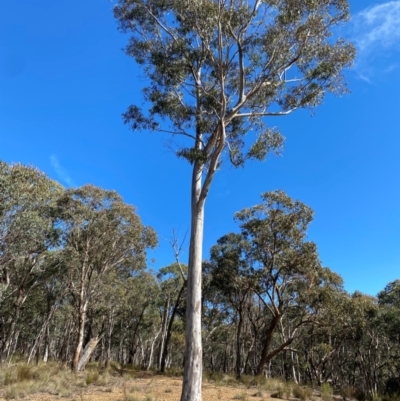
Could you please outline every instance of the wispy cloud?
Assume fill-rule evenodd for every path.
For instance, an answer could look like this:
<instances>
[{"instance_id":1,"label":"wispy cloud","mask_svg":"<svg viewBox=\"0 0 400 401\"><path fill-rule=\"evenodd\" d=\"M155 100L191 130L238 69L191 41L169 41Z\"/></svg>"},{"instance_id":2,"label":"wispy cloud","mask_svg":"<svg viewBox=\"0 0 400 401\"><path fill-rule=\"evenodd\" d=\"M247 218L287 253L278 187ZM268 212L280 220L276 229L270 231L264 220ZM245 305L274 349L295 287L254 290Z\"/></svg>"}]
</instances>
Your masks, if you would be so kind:
<instances>
[{"instance_id":1,"label":"wispy cloud","mask_svg":"<svg viewBox=\"0 0 400 401\"><path fill-rule=\"evenodd\" d=\"M392 64L390 65L386 68L385 68L384 72L387 73L391 72L397 69L398 69L399 65L397 64Z\"/></svg>"},{"instance_id":2,"label":"wispy cloud","mask_svg":"<svg viewBox=\"0 0 400 401\"><path fill-rule=\"evenodd\" d=\"M50 161L59 179L64 183L71 187L75 187L76 186L74 182L71 178L67 171L61 166L56 156L54 154L50 156Z\"/></svg>"},{"instance_id":3,"label":"wispy cloud","mask_svg":"<svg viewBox=\"0 0 400 401\"><path fill-rule=\"evenodd\" d=\"M395 0L369 7L355 14L352 19L352 39L358 50L358 57L356 63L356 70L358 70L360 78L367 76L374 75L378 69L380 73L388 73L392 71L393 62L392 58L400 52L400 0Z\"/></svg>"},{"instance_id":4,"label":"wispy cloud","mask_svg":"<svg viewBox=\"0 0 400 401\"><path fill-rule=\"evenodd\" d=\"M400 49L400 0L392 1L367 8L356 14L353 20L356 37L355 38L357 46L361 52L370 52L378 49L380 50L397 48Z\"/></svg>"}]
</instances>

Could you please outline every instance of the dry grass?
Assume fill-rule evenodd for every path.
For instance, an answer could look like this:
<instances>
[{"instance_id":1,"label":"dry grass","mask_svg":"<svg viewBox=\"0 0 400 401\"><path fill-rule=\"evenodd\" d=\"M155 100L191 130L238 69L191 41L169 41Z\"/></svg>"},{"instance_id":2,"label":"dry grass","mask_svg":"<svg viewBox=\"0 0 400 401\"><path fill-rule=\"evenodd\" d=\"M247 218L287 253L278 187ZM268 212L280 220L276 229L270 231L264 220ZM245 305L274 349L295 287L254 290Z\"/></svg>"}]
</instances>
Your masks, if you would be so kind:
<instances>
[{"instance_id":1,"label":"dry grass","mask_svg":"<svg viewBox=\"0 0 400 401\"><path fill-rule=\"evenodd\" d=\"M31 401L52 401L63 399L71 401L177 401L180 397L182 379L173 372L172 377L158 375L152 372L145 372L132 369L122 369L115 365L107 369L101 369L95 364L88 365L86 371L75 375L68 369L56 364L48 364L30 365L18 364L0 370L0 401L24 398ZM203 401L225 400L254 401L271 401L271 396L288 399L293 396L302 401L310 400L310 389L277 380L244 376L239 382L231 376L222 374L205 374L203 382Z\"/></svg>"},{"instance_id":2,"label":"dry grass","mask_svg":"<svg viewBox=\"0 0 400 401\"><path fill-rule=\"evenodd\" d=\"M304 401L311 400L313 395L313 392L311 388L298 385L299 384L295 384L292 388L292 393L294 397L300 399L298 400Z\"/></svg>"}]
</instances>

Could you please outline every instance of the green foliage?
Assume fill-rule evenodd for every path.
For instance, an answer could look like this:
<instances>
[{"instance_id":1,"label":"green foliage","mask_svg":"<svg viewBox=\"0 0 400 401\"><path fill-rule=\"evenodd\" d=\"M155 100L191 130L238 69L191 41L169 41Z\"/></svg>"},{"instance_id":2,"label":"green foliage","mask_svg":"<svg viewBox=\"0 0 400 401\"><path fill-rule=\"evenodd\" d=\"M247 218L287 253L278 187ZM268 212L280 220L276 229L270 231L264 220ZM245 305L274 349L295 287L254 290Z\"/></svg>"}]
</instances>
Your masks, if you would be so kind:
<instances>
[{"instance_id":1,"label":"green foliage","mask_svg":"<svg viewBox=\"0 0 400 401\"><path fill-rule=\"evenodd\" d=\"M52 262L52 254L51 249L57 246L59 236L59 232L54 223L54 213L56 201L63 191L62 187L37 169L19 164L9 165L0 161L0 308L2 317L11 325L15 327L19 320L22 307L29 297L33 289L43 282L48 282L57 272L57 268ZM3 331L1 340L2 344L2 352L0 359L4 360L9 354L9 347L13 331Z\"/></svg>"},{"instance_id":2,"label":"green foliage","mask_svg":"<svg viewBox=\"0 0 400 401\"><path fill-rule=\"evenodd\" d=\"M177 149L177 154L192 163L218 165L220 152L225 152L234 166L241 166L249 159L263 160L270 151L280 152L283 140L278 130L265 124L262 117L279 114L284 115L298 108L318 106L327 92L343 94L346 90L341 70L351 64L355 55L354 46L340 39L334 42L330 30L348 20L348 3L344 0L339 2L321 1L248 2L236 1L229 4L211 0L191 2L174 0L167 3L156 0L119 0L113 11L122 31L132 33L125 52L135 59L149 79L150 84L143 89L144 99L151 104L147 113L136 105L131 105L124 115L124 121L134 129L157 130L193 139L192 145ZM256 137L250 145L244 138L248 132L256 132Z\"/></svg>"},{"instance_id":3,"label":"green foliage","mask_svg":"<svg viewBox=\"0 0 400 401\"><path fill-rule=\"evenodd\" d=\"M145 267L145 248L157 246L157 239L153 229L143 226L133 207L124 203L119 195L114 191L106 191L91 185L87 185L77 189L67 190L57 203L58 224L63 228L62 242L64 246L63 255L70 260L72 265L81 264L85 257L89 257L91 268L96 274L101 274L106 270L117 265L121 268L126 268L130 272ZM85 249L85 256L80 251ZM91 247L86 247L89 242Z\"/></svg>"}]
</instances>

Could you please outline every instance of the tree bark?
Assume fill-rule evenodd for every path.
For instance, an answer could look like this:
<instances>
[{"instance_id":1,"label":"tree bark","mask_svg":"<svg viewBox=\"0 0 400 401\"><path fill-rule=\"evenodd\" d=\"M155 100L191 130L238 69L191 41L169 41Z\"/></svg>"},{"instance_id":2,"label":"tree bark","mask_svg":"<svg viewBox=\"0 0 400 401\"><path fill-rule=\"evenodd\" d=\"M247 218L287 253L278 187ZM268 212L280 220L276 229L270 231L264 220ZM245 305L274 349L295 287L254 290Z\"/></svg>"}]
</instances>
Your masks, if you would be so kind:
<instances>
[{"instance_id":1,"label":"tree bark","mask_svg":"<svg viewBox=\"0 0 400 401\"><path fill-rule=\"evenodd\" d=\"M164 345L163 352L161 357L160 370L163 374L164 373L166 364L166 361L168 353L168 347L172 332L172 326L175 318L176 312L180 303L183 292L186 285L185 283L184 283L181 288L173 308L172 314L169 321L165 340Z\"/></svg>"},{"instance_id":2,"label":"tree bark","mask_svg":"<svg viewBox=\"0 0 400 401\"><path fill-rule=\"evenodd\" d=\"M15 302L14 307L14 312L10 318L9 325L9 329L3 341L3 348L1 354L1 362L3 362L9 358L11 351L11 346L15 338L15 330L16 324L19 318L22 305L25 303L27 296L24 289L22 284L18 291L18 296Z\"/></svg>"},{"instance_id":3,"label":"tree bark","mask_svg":"<svg viewBox=\"0 0 400 401\"><path fill-rule=\"evenodd\" d=\"M43 357L43 362L46 363L48 362L49 352L50 345L49 344L49 326L46 327L46 332L45 347Z\"/></svg>"},{"instance_id":4,"label":"tree bark","mask_svg":"<svg viewBox=\"0 0 400 401\"><path fill-rule=\"evenodd\" d=\"M136 352L136 347L137 349L136 342L136 335L138 331L142 318L147 307L147 305L145 305L142 310L137 322L136 323L132 337L129 347L129 353L128 364L130 364L134 365L134 359Z\"/></svg>"},{"instance_id":5,"label":"tree bark","mask_svg":"<svg viewBox=\"0 0 400 401\"><path fill-rule=\"evenodd\" d=\"M151 343L151 345L149 359L146 370L150 370L152 366L153 362L154 346L157 339L162 330L162 328L160 328L160 329L156 334L153 339Z\"/></svg>"},{"instance_id":6,"label":"tree bark","mask_svg":"<svg viewBox=\"0 0 400 401\"><path fill-rule=\"evenodd\" d=\"M204 222L204 200L200 199L201 190L202 166L199 162L195 162L192 178L191 211L191 230L189 260L187 283L187 299L186 320L185 353L184 373L181 398L181 401L201 401L202 367L202 349L201 326L201 302L202 280L202 249Z\"/></svg>"},{"instance_id":7,"label":"tree bark","mask_svg":"<svg viewBox=\"0 0 400 401\"><path fill-rule=\"evenodd\" d=\"M53 305L50 310L47 317L43 323L41 329L38 334L33 345L28 358L27 364L29 364L37 351L38 350L43 339L46 333L48 326L57 307L56 305Z\"/></svg>"},{"instance_id":8,"label":"tree bark","mask_svg":"<svg viewBox=\"0 0 400 401\"><path fill-rule=\"evenodd\" d=\"M111 348L112 334L114 326L114 318L111 319L113 320L109 322L107 333L107 342L106 357L105 366L108 367L111 360Z\"/></svg>"},{"instance_id":9,"label":"tree bark","mask_svg":"<svg viewBox=\"0 0 400 401\"><path fill-rule=\"evenodd\" d=\"M268 357L269 357L268 353L271 343L273 334L278 324L281 317L280 315L275 315L273 317L269 327L267 331L265 340L261 355L260 361L258 365L256 373L257 375L261 375L263 372L264 367L268 361Z\"/></svg>"},{"instance_id":10,"label":"tree bark","mask_svg":"<svg viewBox=\"0 0 400 401\"><path fill-rule=\"evenodd\" d=\"M92 354L101 338L101 337L96 336L91 339L86 345L81 357L80 358L78 362L76 370L80 371L84 369Z\"/></svg>"},{"instance_id":11,"label":"tree bark","mask_svg":"<svg viewBox=\"0 0 400 401\"><path fill-rule=\"evenodd\" d=\"M238 315L239 313L239 320L237 329L236 344L236 378L240 380L241 374L241 333L243 324L242 311L243 310L239 310Z\"/></svg>"},{"instance_id":12,"label":"tree bark","mask_svg":"<svg viewBox=\"0 0 400 401\"><path fill-rule=\"evenodd\" d=\"M82 351L84 338L84 334L86 318L88 303L89 302L85 301L79 311L78 334L78 338L77 343L74 354L72 365L74 371L79 371L78 365L79 363L79 359Z\"/></svg>"},{"instance_id":13,"label":"tree bark","mask_svg":"<svg viewBox=\"0 0 400 401\"><path fill-rule=\"evenodd\" d=\"M170 299L169 295L164 304L164 309L162 315L162 319L161 334L162 334L159 348L158 361L158 369L162 368L161 367L163 354L164 354L164 350L167 332L168 323L168 319L170 303Z\"/></svg>"}]
</instances>

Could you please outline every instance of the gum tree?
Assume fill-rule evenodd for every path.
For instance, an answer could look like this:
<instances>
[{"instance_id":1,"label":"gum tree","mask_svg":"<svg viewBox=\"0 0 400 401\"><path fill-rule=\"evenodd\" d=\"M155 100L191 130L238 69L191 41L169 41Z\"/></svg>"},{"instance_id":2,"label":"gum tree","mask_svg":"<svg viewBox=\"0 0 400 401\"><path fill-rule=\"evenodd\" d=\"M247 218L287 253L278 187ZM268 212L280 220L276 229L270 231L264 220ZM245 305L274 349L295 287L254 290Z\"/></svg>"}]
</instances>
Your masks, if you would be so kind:
<instances>
[{"instance_id":1,"label":"gum tree","mask_svg":"<svg viewBox=\"0 0 400 401\"><path fill-rule=\"evenodd\" d=\"M176 148L176 154L188 160L192 167L191 190L191 222L189 258L185 364L182 400L201 400L202 356L201 331L201 269L205 203L211 183L225 156L236 166L241 166L249 159L263 160L270 151L279 151L283 140L278 130L267 125L266 117L285 116L300 108L311 108L320 104L326 92L341 94L346 91L341 71L352 63L355 53L353 45L332 36L333 29L350 18L347 0L120 0L113 10L122 30L131 34L126 50L127 54L133 57L146 75L143 92L145 102L143 106L131 105L124 115L124 120L135 130L157 131L181 137L180 147Z\"/></svg>"},{"instance_id":2,"label":"gum tree","mask_svg":"<svg viewBox=\"0 0 400 401\"><path fill-rule=\"evenodd\" d=\"M256 372L258 375L262 374L266 365L277 355L294 344L301 336L301 328L305 326L312 326L317 322L321 309L326 306L324 300L331 298L341 289L342 281L339 276L321 265L315 243L306 240L308 226L313 219L313 210L301 202L293 200L282 191L262 193L262 203L242 210L236 214L236 219L240 222L241 234L249 245L244 258L251 264L255 282L254 291L263 303L269 320L266 326L265 336L260 358ZM280 340L274 343L274 334L280 332Z\"/></svg>"},{"instance_id":3,"label":"gum tree","mask_svg":"<svg viewBox=\"0 0 400 401\"><path fill-rule=\"evenodd\" d=\"M62 195L63 191L62 187L35 168L18 164L8 165L0 160L0 307L2 319L0 325L0 358L2 362L9 357L12 343L17 341L16 326L24 306L32 291L54 274L55 270L48 261L52 257L48 249L57 244L57 231L54 226L53 210L58 197Z\"/></svg>"},{"instance_id":4,"label":"gum tree","mask_svg":"<svg viewBox=\"0 0 400 401\"><path fill-rule=\"evenodd\" d=\"M146 248L154 248L157 243L156 235L152 228L144 226L132 206L124 203L121 197L114 191L105 191L90 184L77 189L69 189L58 199L57 206L58 227L62 230L61 241L60 261L65 267L65 281L75 305L77 317L77 341L72 362L73 369L77 371L81 370L87 360L85 351L83 347L86 321L89 309L102 289L107 275L113 271L118 271L121 277L128 279L132 273L145 267L146 263ZM99 338L94 337L93 346L97 345Z\"/></svg>"},{"instance_id":5,"label":"gum tree","mask_svg":"<svg viewBox=\"0 0 400 401\"><path fill-rule=\"evenodd\" d=\"M223 297L229 305L231 305L237 314L236 347L236 377L240 378L242 371L242 362L241 358L242 350L242 332L246 307L251 302L253 282L253 273L250 262L247 258L246 252L251 246L249 242L239 234L231 233L221 237L211 249L210 254L210 261L207 265L208 271L211 275L210 287L220 292Z\"/></svg>"}]
</instances>

